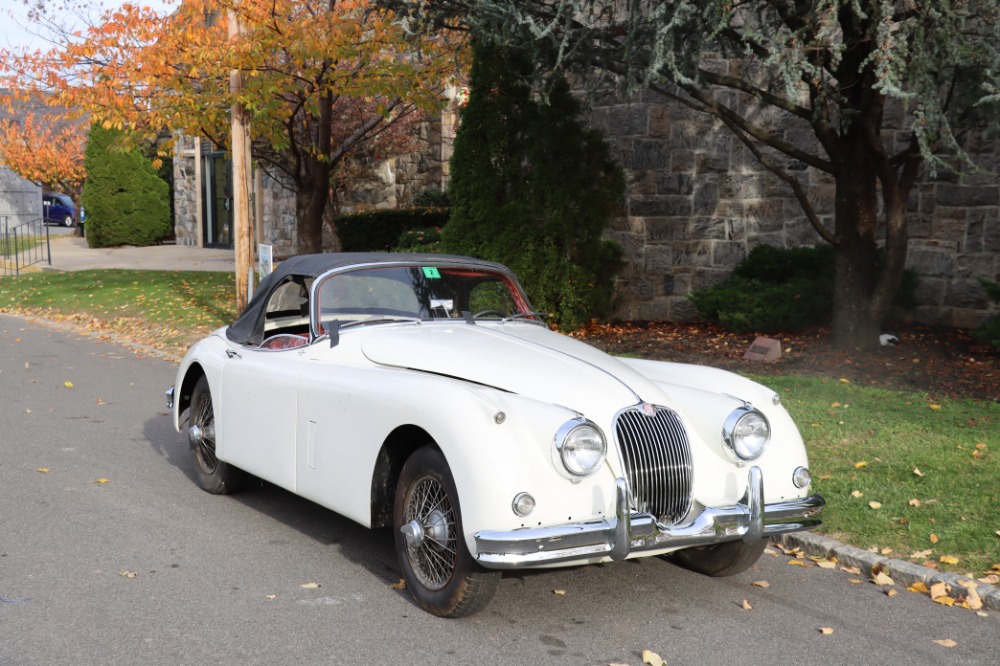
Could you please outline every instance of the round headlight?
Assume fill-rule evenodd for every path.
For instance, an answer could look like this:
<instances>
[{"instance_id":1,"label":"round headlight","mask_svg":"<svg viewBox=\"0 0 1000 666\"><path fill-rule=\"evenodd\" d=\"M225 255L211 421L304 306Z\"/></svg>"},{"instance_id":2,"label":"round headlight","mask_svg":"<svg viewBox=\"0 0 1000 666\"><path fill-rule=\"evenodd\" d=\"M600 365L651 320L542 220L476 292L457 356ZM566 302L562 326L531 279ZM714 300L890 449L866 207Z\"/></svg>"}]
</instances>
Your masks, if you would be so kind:
<instances>
[{"instance_id":1,"label":"round headlight","mask_svg":"<svg viewBox=\"0 0 1000 666\"><path fill-rule=\"evenodd\" d=\"M581 477L587 476L595 472L604 461L606 453L606 444L603 434L597 426L590 422L583 419L574 419L563 425L556 434L555 445L563 465L571 475Z\"/></svg>"},{"instance_id":2,"label":"round headlight","mask_svg":"<svg viewBox=\"0 0 1000 666\"><path fill-rule=\"evenodd\" d=\"M762 413L748 406L744 406L731 413L727 419L723 431L723 438L727 451L738 460L748 461L755 459L760 456L769 440L770 436L770 428L767 420Z\"/></svg>"}]
</instances>

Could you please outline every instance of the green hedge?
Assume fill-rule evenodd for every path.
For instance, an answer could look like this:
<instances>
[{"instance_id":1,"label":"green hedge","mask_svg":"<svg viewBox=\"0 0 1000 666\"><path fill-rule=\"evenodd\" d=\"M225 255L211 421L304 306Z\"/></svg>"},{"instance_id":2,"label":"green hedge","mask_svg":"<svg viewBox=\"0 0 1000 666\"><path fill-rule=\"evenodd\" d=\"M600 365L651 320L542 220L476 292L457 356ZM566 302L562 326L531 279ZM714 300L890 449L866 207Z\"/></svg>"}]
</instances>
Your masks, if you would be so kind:
<instances>
[{"instance_id":1,"label":"green hedge","mask_svg":"<svg viewBox=\"0 0 1000 666\"><path fill-rule=\"evenodd\" d=\"M398 246L404 233L412 230L440 228L447 224L449 213L447 208L432 207L404 209L378 210L343 216L336 219L334 223L341 245L342 252L354 252L388 251Z\"/></svg>"},{"instance_id":2,"label":"green hedge","mask_svg":"<svg viewBox=\"0 0 1000 666\"><path fill-rule=\"evenodd\" d=\"M123 151L116 145L122 139L122 132L96 124L91 127L84 158L87 178L82 191L82 203L86 213L86 239L90 247L111 247L123 245L143 246L155 244L172 231L168 184L158 176L150 161L137 149Z\"/></svg>"}]
</instances>

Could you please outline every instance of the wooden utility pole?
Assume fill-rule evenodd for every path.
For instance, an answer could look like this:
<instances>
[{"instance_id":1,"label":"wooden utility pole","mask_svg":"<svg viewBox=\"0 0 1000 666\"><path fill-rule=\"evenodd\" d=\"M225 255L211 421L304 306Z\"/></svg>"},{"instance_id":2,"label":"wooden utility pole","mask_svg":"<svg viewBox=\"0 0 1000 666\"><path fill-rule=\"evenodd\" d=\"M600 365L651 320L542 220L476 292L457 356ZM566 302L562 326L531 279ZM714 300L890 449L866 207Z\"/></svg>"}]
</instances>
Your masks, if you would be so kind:
<instances>
[{"instance_id":1,"label":"wooden utility pole","mask_svg":"<svg viewBox=\"0 0 1000 666\"><path fill-rule=\"evenodd\" d=\"M230 75L230 88L233 100L231 107L231 141L233 205L236 293L237 312L242 312L247 304L250 290L251 269L254 264L254 253L251 224L250 195L252 184L251 175L249 114L243 104L237 100L243 88L243 78L240 70L232 69ZM228 37L231 42L236 42L240 33L239 19L235 10L231 8L228 13Z\"/></svg>"}]
</instances>

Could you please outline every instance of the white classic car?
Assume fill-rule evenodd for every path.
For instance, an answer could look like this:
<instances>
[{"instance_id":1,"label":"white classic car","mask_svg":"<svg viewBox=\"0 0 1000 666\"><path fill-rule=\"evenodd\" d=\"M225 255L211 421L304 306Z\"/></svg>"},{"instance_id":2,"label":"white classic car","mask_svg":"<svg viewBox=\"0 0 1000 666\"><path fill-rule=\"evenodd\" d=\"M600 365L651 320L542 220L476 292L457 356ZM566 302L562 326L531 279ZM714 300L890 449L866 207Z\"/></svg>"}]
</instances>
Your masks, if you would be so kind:
<instances>
[{"instance_id":1,"label":"white classic car","mask_svg":"<svg viewBox=\"0 0 1000 666\"><path fill-rule=\"evenodd\" d=\"M455 617L480 610L493 596L503 570L573 565L664 555L683 566L713 576L739 574L758 560L770 535L814 527L825 501L809 493L810 477L803 441L775 392L738 375L706 367L613 357L550 329L532 308L513 274L504 266L467 257L378 253L304 255L285 260L262 283L240 318L194 345L183 359L168 397L177 431L185 431L192 447L198 483L211 494L235 491L249 473L370 527L392 526L401 572L416 603L433 614Z\"/></svg>"}]
</instances>

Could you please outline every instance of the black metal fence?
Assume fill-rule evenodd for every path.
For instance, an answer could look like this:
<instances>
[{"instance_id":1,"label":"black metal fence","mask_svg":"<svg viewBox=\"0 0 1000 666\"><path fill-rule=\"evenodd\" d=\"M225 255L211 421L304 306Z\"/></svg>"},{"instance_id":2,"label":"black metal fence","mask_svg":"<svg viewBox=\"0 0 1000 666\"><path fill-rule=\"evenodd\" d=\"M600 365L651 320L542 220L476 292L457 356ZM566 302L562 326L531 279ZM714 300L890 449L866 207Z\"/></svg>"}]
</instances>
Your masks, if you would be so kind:
<instances>
[{"instance_id":1,"label":"black metal fence","mask_svg":"<svg viewBox=\"0 0 1000 666\"><path fill-rule=\"evenodd\" d=\"M28 222L12 225L8 217L0 215L0 275L19 275L22 270L30 266L46 262L51 266L50 238L48 228L42 217Z\"/></svg>"}]
</instances>

